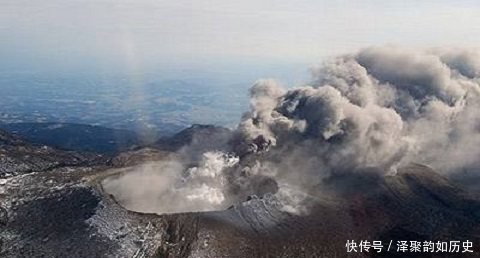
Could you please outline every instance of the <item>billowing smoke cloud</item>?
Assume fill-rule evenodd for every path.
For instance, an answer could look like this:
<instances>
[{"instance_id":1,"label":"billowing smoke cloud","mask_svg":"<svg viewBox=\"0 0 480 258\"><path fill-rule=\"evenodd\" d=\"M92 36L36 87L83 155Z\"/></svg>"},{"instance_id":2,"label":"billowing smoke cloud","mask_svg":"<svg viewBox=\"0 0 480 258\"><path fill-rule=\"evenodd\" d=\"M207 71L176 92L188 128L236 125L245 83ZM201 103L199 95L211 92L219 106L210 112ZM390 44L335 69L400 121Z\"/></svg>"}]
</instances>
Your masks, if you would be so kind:
<instances>
[{"instance_id":1,"label":"billowing smoke cloud","mask_svg":"<svg viewBox=\"0 0 480 258\"><path fill-rule=\"evenodd\" d=\"M330 61L320 68L313 70L314 79L311 85L285 91L272 80L258 81L252 88L252 110L240 124L239 131L247 145L246 152L254 152L271 149L286 158L299 155L300 164L313 157L322 175L338 172L346 172L364 167L377 167L388 170L409 162L425 163L445 172L450 172L467 167L475 167L480 153L479 143L480 139L480 114L478 107L480 100L480 53L471 51L453 50L414 51L390 47L366 48L356 54L343 56Z\"/></svg>"},{"instance_id":2,"label":"billowing smoke cloud","mask_svg":"<svg viewBox=\"0 0 480 258\"><path fill-rule=\"evenodd\" d=\"M301 206L303 201L314 197L321 187L322 180L333 175L355 173L371 168L388 173L394 173L397 167L413 162L429 165L444 173L452 173L480 168L480 74L480 52L474 50L450 49L415 50L392 47L374 47L364 49L354 54L337 57L312 70L313 79L310 85L286 90L273 80L259 80L251 89L251 110L244 115L230 142L231 157L235 162L222 162L218 165L208 165L217 161L206 159L196 168L184 168L183 189L188 185L188 193L183 193L186 198L198 201L207 199L218 207L242 200L247 196L253 194L261 195L267 192L276 193L278 198L284 201L288 211L295 211L294 206Z\"/></svg>"}]
</instances>

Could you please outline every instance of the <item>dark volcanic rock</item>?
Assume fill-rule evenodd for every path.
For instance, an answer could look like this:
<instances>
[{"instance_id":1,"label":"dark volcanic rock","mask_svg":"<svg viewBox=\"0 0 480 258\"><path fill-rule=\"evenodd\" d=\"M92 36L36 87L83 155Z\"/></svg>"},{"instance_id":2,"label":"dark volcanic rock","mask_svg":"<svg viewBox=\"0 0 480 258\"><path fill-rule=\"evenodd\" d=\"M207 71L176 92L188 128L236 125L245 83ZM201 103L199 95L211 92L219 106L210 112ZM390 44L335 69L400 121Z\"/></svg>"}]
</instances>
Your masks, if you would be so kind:
<instances>
[{"instance_id":1,"label":"dark volcanic rock","mask_svg":"<svg viewBox=\"0 0 480 258\"><path fill-rule=\"evenodd\" d=\"M30 144L15 136L0 130L0 178L32 172L46 171L55 168L69 166L92 166L98 164L106 163L106 158L100 155L94 154L79 153L72 151L61 151L44 145L42 146Z\"/></svg>"},{"instance_id":2,"label":"dark volcanic rock","mask_svg":"<svg viewBox=\"0 0 480 258\"><path fill-rule=\"evenodd\" d=\"M25 242L20 246L16 246L10 252L22 257L50 256L53 249L55 253L58 257L99 257L108 254L108 250L115 247L115 243L106 241L105 237L96 234L96 231L87 224L87 220L92 217L95 213L100 201L100 197L96 196L94 192L87 188L80 188L75 187L52 193L35 200L23 203L16 207L14 215L9 223L9 229L20 234L17 236ZM83 248L77 248L80 243Z\"/></svg>"},{"instance_id":3,"label":"dark volcanic rock","mask_svg":"<svg viewBox=\"0 0 480 258\"><path fill-rule=\"evenodd\" d=\"M2 185L3 194L0 203L7 215L0 227L0 241L2 245L0 252L0 257L150 257L155 253L162 241L164 224L158 216L139 214L127 211L116 204L110 197L103 194L96 183L96 178L109 171L78 167L76 168L63 168L41 173L32 173L8 178Z\"/></svg>"}]
</instances>

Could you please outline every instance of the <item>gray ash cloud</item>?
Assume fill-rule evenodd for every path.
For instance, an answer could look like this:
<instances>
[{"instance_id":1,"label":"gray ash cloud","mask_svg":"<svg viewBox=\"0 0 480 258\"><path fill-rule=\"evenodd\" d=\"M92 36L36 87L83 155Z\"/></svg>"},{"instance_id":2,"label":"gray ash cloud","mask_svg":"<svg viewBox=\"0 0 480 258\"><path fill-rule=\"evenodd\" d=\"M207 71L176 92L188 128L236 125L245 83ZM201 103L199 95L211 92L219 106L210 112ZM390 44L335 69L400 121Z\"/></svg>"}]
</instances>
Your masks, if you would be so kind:
<instances>
[{"instance_id":1,"label":"gray ash cloud","mask_svg":"<svg viewBox=\"0 0 480 258\"><path fill-rule=\"evenodd\" d=\"M443 173L453 173L467 170L475 171L479 168L480 144L480 52L476 50L454 49L409 49L388 46L367 48L354 53L333 58L312 69L313 77L309 85L287 89L272 79L258 80L250 90L252 108L244 114L238 126L232 133L231 145L216 152L207 152L198 166L192 168L182 161L182 171L175 171L172 182L180 182L181 188L167 192L182 193L197 204L203 203L197 210L222 209L253 194L262 195L271 190L284 205L286 211L301 213L311 200L321 195L324 179L337 175L374 171L385 174L394 174L397 168L414 162L428 165ZM130 183L126 181L114 183L116 190L121 191ZM169 207L168 212L175 211L176 207ZM182 212L189 207L182 207Z\"/></svg>"},{"instance_id":2,"label":"gray ash cloud","mask_svg":"<svg viewBox=\"0 0 480 258\"><path fill-rule=\"evenodd\" d=\"M475 167L480 151L479 145L480 113L478 109L480 93L480 53L472 50L453 49L415 50L392 47L373 47L361 50L357 53L334 58L318 68L312 69L313 79L310 85L286 90L272 80L259 80L251 90L251 110L240 123L238 131L248 147L240 151L253 152L269 149L288 159L294 157L299 162L294 165L300 167L309 159L318 164L317 172L326 175L333 172L368 167L377 167L388 170L409 162L425 163L447 173L465 167Z\"/></svg>"}]
</instances>

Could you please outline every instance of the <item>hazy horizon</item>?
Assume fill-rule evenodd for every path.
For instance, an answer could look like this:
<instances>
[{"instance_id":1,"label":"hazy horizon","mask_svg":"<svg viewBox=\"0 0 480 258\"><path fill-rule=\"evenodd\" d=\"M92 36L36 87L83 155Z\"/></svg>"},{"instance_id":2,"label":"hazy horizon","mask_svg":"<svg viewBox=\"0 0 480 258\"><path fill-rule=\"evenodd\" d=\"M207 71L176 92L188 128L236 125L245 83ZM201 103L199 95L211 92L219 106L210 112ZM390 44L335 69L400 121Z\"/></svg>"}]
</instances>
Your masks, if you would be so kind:
<instances>
[{"instance_id":1,"label":"hazy horizon","mask_svg":"<svg viewBox=\"0 0 480 258\"><path fill-rule=\"evenodd\" d=\"M75 71L92 70L98 73L120 70L127 74L146 73L171 69L196 69L221 70L224 64L244 64L254 71L256 65L275 64L314 64L326 57L355 51L366 46L392 44L408 47L472 47L480 44L480 3L475 1L455 1L454 6L448 1L404 1L400 2L371 0L362 2L348 1L257 1L226 2L218 0L200 1L105 0L99 1L61 0L32 1L6 0L0 3L0 68L4 71Z\"/></svg>"}]
</instances>

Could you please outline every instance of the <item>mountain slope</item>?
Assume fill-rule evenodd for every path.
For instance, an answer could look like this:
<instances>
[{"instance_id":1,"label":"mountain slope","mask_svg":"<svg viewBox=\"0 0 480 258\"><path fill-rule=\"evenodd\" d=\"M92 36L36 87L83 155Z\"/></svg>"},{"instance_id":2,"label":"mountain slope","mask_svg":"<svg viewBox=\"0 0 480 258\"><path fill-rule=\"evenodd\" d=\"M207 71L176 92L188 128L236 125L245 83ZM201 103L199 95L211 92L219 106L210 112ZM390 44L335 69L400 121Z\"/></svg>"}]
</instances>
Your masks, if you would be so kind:
<instances>
[{"instance_id":1,"label":"mountain slope","mask_svg":"<svg viewBox=\"0 0 480 258\"><path fill-rule=\"evenodd\" d=\"M207 147L210 148L214 148L214 146L222 147L229 140L231 135L231 131L227 128L210 125L205 125L195 124L177 133L171 137L162 137L151 146L153 146L160 149L172 151L175 151L186 145L190 145L194 148L203 149Z\"/></svg>"},{"instance_id":2,"label":"mountain slope","mask_svg":"<svg viewBox=\"0 0 480 258\"><path fill-rule=\"evenodd\" d=\"M93 165L99 163L105 162L105 158L100 155L58 150L44 145L43 146L31 144L19 138L4 131L0 130L0 178L9 176L22 174L32 172L46 171L57 167L68 166Z\"/></svg>"}]
</instances>

